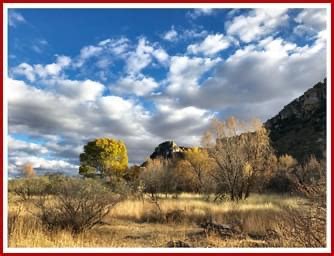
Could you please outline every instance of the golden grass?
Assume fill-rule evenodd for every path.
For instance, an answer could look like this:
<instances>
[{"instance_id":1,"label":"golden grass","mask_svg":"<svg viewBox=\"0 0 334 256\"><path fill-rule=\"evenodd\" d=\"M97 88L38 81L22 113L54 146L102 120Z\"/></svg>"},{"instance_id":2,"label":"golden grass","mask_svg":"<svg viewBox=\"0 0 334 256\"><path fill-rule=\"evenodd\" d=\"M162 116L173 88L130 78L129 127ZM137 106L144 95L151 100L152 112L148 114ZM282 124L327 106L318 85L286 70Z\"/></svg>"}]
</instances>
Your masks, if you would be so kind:
<instances>
[{"instance_id":1,"label":"golden grass","mask_svg":"<svg viewBox=\"0 0 334 256\"><path fill-rule=\"evenodd\" d=\"M254 195L245 201L235 202L225 202L215 203L202 200L201 195L187 194L181 194L178 199L169 198L161 198L159 203L163 214L176 209L184 210L184 218L181 222L175 223L157 222L149 218L157 214L157 207L146 200L142 201L133 199L119 203L105 220L109 225L98 226L74 237L69 231L47 232L32 213L36 211L31 201L21 202L11 195L9 206L9 213L10 219L18 213L18 209L26 209L19 213L9 238L9 247L164 247L169 240L180 240L185 241L196 247L256 247L279 246L281 244L268 244L263 241L255 241L249 238L225 240L213 235L199 238L189 238L188 233L197 232L201 230L196 223L198 223L209 216L218 223L233 224L238 226L242 232L249 232L262 233L269 229L277 229L277 224L282 222L281 215L284 206L297 207L302 200L301 198L273 195Z\"/></svg>"}]
</instances>

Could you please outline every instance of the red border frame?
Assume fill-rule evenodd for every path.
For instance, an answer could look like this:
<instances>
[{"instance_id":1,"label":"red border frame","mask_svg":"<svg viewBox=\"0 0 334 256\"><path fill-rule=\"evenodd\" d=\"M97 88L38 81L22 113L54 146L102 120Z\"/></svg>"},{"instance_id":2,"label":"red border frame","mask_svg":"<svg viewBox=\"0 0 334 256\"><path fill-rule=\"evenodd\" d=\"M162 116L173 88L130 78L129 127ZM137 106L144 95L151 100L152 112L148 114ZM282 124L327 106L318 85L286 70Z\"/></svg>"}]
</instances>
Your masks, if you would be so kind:
<instances>
[{"instance_id":1,"label":"red border frame","mask_svg":"<svg viewBox=\"0 0 334 256\"><path fill-rule=\"evenodd\" d=\"M241 3L239 4L246 3L331 3L331 13L334 14L333 2L334 0L321 0L317 1L313 0L280 0L282 1L274 0L225 0L184 0L180 1L174 0L123 0L125 1L117 0L68 0L70 1L62 0L2 0L1 5L1 14L0 14L2 29L3 27L3 18L4 4L9 3L88 3L144 3ZM124 256L133 255L144 255L148 254L153 256L163 254L188 256L193 255L219 255L223 254L225 255L242 256L246 253L167 253L102 253L105 255L120 255ZM298 256L321 255L334 255L333 248L334 241L333 226L334 228L333 220L334 214L331 210L331 244L330 253L255 253L250 253L248 254L272 255L294 255ZM0 255L10 255L14 256L25 255L53 255L56 253L4 253L3 248L3 232L1 232ZM3 104L1 104L1 132L0 141L2 146L0 150L2 154L0 162L2 167L4 162L3 141L4 128L3 123L4 119L3 110ZM4 201L3 196L3 192L1 189L1 197L0 201L2 209L1 213L0 226L1 230L3 230L3 205ZM1 59L3 60L4 55L3 48L4 31L1 32ZM93 255L96 253L58 253L61 255L86 255L88 254ZM0 96L3 102L4 100L3 95L4 75L2 81L1 79L2 90L0 90ZM332 102L331 103L331 125L333 128L333 112L334 110ZM333 70L332 61L334 54L332 50L331 51L330 61L331 65L331 73ZM332 145L333 138L331 138L331 160L334 155L334 148ZM334 197L333 189L331 189L331 205L333 205ZM331 49L333 45L333 32L331 35ZM4 71L3 61L1 63L1 69L3 75ZM334 22L331 18L331 28L334 28ZM331 180L332 185L334 182L334 176L332 173ZM0 175L0 181L3 185L3 175ZM334 96L334 89L331 92L331 100Z\"/></svg>"}]
</instances>

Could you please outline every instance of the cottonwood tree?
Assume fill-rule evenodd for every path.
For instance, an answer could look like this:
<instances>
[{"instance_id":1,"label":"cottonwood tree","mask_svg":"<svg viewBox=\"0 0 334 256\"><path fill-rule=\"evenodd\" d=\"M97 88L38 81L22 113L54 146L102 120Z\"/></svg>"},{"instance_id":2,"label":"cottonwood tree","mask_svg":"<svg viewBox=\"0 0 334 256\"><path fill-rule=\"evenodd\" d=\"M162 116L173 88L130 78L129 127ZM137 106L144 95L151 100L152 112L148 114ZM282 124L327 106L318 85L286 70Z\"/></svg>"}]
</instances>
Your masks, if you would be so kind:
<instances>
[{"instance_id":1,"label":"cottonwood tree","mask_svg":"<svg viewBox=\"0 0 334 256\"><path fill-rule=\"evenodd\" d=\"M272 151L267 130L261 124L258 120L253 120L249 122L243 122L233 117L229 117L226 121L220 121L215 118L212 122L211 129L206 133L202 142L212 146L208 150L210 157L214 159L217 165L216 171L212 175L217 184L217 195L222 196L225 192L229 193L231 200L235 200L246 199L250 194L252 188L270 168L270 160L272 156Z\"/></svg>"},{"instance_id":2,"label":"cottonwood tree","mask_svg":"<svg viewBox=\"0 0 334 256\"><path fill-rule=\"evenodd\" d=\"M121 140L117 140L109 138L99 138L94 140L87 143L84 147L84 152L80 156L80 163L79 174L86 176L94 176L97 174L102 176L115 175L119 175L123 173L127 168L128 164L128 159L126 146Z\"/></svg>"},{"instance_id":3,"label":"cottonwood tree","mask_svg":"<svg viewBox=\"0 0 334 256\"><path fill-rule=\"evenodd\" d=\"M29 178L36 176L36 174L34 170L33 165L32 163L27 163L23 165L22 169L22 173L24 177Z\"/></svg>"},{"instance_id":4,"label":"cottonwood tree","mask_svg":"<svg viewBox=\"0 0 334 256\"><path fill-rule=\"evenodd\" d=\"M208 194L213 190L214 184L212 180L212 176L210 175L216 166L214 159L210 157L206 149L197 148L193 148L185 153L185 158L186 162L184 165L193 175L194 186L195 192Z\"/></svg>"}]
</instances>

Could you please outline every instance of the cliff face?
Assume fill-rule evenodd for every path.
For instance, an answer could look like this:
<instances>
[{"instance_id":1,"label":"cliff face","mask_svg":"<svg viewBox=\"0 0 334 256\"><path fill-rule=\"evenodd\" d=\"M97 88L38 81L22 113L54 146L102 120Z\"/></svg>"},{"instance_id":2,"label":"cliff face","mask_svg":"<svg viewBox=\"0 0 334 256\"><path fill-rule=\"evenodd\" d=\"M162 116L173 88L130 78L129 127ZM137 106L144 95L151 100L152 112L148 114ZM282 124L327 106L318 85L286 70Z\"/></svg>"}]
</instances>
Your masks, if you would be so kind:
<instances>
[{"instance_id":1,"label":"cliff face","mask_svg":"<svg viewBox=\"0 0 334 256\"><path fill-rule=\"evenodd\" d=\"M319 158L323 158L326 148L326 78L323 82L319 82L312 88L308 90L301 96L284 107L282 111L277 115L266 122L265 125L270 132L270 137L274 148L279 155L284 154L289 154L296 158L297 160L302 161L312 154Z\"/></svg>"},{"instance_id":2,"label":"cliff face","mask_svg":"<svg viewBox=\"0 0 334 256\"><path fill-rule=\"evenodd\" d=\"M171 158L175 158L182 157L184 152L185 152L190 149L186 147L179 146L173 141L165 141L157 146L154 151L150 156L151 159L154 159L159 157L167 159Z\"/></svg>"}]
</instances>

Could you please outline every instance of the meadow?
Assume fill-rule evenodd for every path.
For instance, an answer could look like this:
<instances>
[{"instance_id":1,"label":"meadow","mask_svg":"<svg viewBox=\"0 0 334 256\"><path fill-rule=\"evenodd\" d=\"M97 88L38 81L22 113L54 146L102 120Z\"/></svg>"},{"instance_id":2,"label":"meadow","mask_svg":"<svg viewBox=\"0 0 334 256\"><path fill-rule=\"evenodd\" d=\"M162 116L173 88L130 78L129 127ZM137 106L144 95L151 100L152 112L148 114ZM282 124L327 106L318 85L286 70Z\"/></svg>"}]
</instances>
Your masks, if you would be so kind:
<instances>
[{"instance_id":1,"label":"meadow","mask_svg":"<svg viewBox=\"0 0 334 256\"><path fill-rule=\"evenodd\" d=\"M152 247L167 247L169 241L181 241L192 247L298 247L302 246L294 236L288 210L299 210L304 206L304 212L308 211L307 200L300 197L295 197L280 195L264 195L254 194L246 200L237 202L228 200L216 202L204 200L202 195L187 193L181 194L176 198L171 195L161 195L159 201L160 210L147 198L130 198L117 204L98 226L76 235L66 230L48 231L34 215L38 210L35 206L34 197L24 200L10 192L9 197L9 247ZM199 224L208 219L213 222L231 225L236 232L229 237L222 238L219 234L212 232L204 232ZM274 232L274 236L268 236L269 231Z\"/></svg>"}]
</instances>

